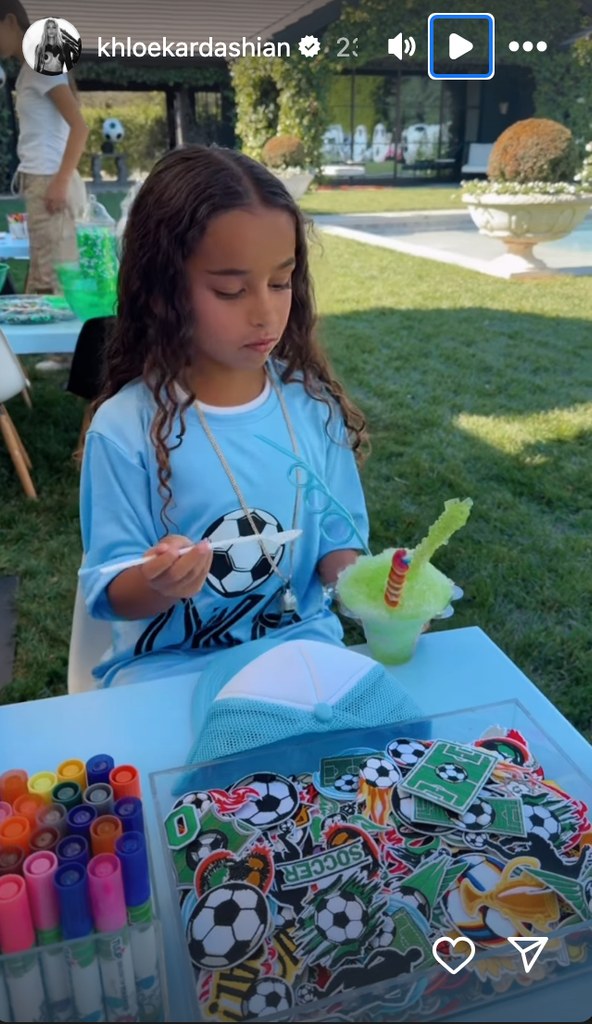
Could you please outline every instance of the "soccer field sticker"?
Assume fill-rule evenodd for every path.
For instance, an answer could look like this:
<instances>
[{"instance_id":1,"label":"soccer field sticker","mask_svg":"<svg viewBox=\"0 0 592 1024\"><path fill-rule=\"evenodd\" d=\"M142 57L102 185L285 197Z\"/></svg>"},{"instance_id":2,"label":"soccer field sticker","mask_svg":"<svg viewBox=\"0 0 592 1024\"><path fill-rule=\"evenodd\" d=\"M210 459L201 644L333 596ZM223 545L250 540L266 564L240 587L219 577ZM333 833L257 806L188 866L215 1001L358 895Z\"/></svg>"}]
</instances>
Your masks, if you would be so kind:
<instances>
[{"instance_id":1,"label":"soccer field sticker","mask_svg":"<svg viewBox=\"0 0 592 1024\"><path fill-rule=\"evenodd\" d=\"M422 759L407 775L401 785L405 791L445 807L454 812L461 813L468 809L475 797L491 774L498 760L496 754L478 748L445 741L436 741Z\"/></svg>"}]
</instances>

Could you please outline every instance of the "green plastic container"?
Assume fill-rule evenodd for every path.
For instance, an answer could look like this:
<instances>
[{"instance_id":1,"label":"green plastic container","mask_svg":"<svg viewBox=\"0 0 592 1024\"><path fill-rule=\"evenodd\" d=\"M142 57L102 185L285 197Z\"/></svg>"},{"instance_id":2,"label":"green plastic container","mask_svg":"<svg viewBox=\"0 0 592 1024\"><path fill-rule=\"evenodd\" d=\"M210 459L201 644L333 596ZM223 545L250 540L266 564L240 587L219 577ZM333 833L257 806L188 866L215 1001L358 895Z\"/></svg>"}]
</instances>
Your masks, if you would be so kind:
<instances>
[{"instance_id":1,"label":"green plastic container","mask_svg":"<svg viewBox=\"0 0 592 1024\"><path fill-rule=\"evenodd\" d=\"M111 316L116 314L117 294L117 277L101 278L87 277L82 273L79 264L68 263L56 265L56 272L68 304L77 317L83 321L94 317Z\"/></svg>"}]
</instances>

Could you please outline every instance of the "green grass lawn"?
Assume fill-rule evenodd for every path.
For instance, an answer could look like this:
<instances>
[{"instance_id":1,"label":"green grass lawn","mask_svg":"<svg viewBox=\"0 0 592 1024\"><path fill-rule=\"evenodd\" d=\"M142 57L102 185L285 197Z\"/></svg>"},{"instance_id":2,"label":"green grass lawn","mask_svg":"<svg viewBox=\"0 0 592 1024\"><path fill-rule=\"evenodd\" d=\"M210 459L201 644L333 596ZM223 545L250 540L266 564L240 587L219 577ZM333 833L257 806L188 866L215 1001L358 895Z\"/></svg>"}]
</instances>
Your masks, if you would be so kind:
<instances>
[{"instance_id":1,"label":"green grass lawn","mask_svg":"<svg viewBox=\"0 0 592 1024\"><path fill-rule=\"evenodd\" d=\"M397 543L411 545L419 540L448 497L473 497L475 505L469 523L436 558L436 564L465 589L453 621L434 625L435 629L478 624L536 682L578 728L591 735L592 679L590 672L590 610L592 598L592 399L589 344L592 279L560 278L528 283L503 282L449 266L322 235L313 247L313 266L321 316L321 334L337 372L368 417L374 450L362 473L372 524L372 550ZM28 502L22 495L7 456L0 448L0 573L21 577L15 679L0 695L0 700L20 700L64 691L71 612L80 553L77 511L78 472L71 459L81 418L81 404L62 390L63 378L38 376L32 368L35 407L29 412L18 397L9 408L33 459L39 502ZM475 699L479 699L479 666L475 665Z\"/></svg>"}]
</instances>

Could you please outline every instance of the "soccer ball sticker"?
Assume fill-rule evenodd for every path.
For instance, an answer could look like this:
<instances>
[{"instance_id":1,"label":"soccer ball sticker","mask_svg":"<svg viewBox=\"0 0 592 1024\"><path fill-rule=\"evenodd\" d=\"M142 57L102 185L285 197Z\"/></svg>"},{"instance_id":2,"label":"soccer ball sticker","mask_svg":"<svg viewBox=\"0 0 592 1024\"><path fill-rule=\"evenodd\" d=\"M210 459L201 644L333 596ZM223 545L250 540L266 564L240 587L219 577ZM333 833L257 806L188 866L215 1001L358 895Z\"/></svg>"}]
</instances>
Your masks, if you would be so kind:
<instances>
[{"instance_id":1,"label":"soccer ball sticker","mask_svg":"<svg viewBox=\"0 0 592 1024\"><path fill-rule=\"evenodd\" d=\"M246 777L232 787L231 792L242 786L247 786L257 791L259 796L250 798L248 802L232 813L234 817L246 822L250 825L263 830L271 828L294 815L299 805L299 800L297 790L293 783L284 777L273 773L261 772Z\"/></svg>"},{"instance_id":2,"label":"soccer ball sticker","mask_svg":"<svg viewBox=\"0 0 592 1024\"><path fill-rule=\"evenodd\" d=\"M543 805L530 804L525 802L523 804L524 821L527 834L539 836L551 844L559 838L562 830L560 823L551 810Z\"/></svg>"},{"instance_id":3,"label":"soccer ball sticker","mask_svg":"<svg viewBox=\"0 0 592 1024\"><path fill-rule=\"evenodd\" d=\"M348 794L357 793L358 785L359 780L358 777L351 774L345 773L336 779L333 784L334 788L341 793Z\"/></svg>"},{"instance_id":4,"label":"soccer ball sticker","mask_svg":"<svg viewBox=\"0 0 592 1024\"><path fill-rule=\"evenodd\" d=\"M209 793L206 792L194 791L185 794L177 800L173 806L173 810L177 809L185 805L189 805L194 806L199 816L203 815L207 810L214 806L213 801Z\"/></svg>"},{"instance_id":5,"label":"soccer ball sticker","mask_svg":"<svg viewBox=\"0 0 592 1024\"><path fill-rule=\"evenodd\" d=\"M388 759L375 756L370 756L363 764L360 769L360 777L367 785L381 789L391 789L401 780L401 773L394 763Z\"/></svg>"},{"instance_id":6,"label":"soccer ball sticker","mask_svg":"<svg viewBox=\"0 0 592 1024\"><path fill-rule=\"evenodd\" d=\"M218 593L227 598L245 594L263 584L272 574L271 566L259 543L254 539L252 543L230 544L225 549L214 549L211 567L207 579L208 584ZM205 535L211 540L235 540L247 536L254 536L253 527L242 509L237 509L216 520L206 531ZM261 509L250 509L250 514L258 533L265 537L274 535L282 530L282 526L275 516ZM276 565L280 566L285 550L284 546L273 550L273 557Z\"/></svg>"},{"instance_id":7,"label":"soccer ball sticker","mask_svg":"<svg viewBox=\"0 0 592 1024\"><path fill-rule=\"evenodd\" d=\"M206 858L210 856L214 851L226 849L228 842L226 835L221 831L214 829L199 833L196 839L186 848L185 853L186 862L189 869L194 872Z\"/></svg>"},{"instance_id":8,"label":"soccer ball sticker","mask_svg":"<svg viewBox=\"0 0 592 1024\"><path fill-rule=\"evenodd\" d=\"M482 799L477 799L471 804L466 812L458 817L459 826L464 829L471 831L482 831L490 828L493 824L495 815L492 806Z\"/></svg>"},{"instance_id":9,"label":"soccer ball sticker","mask_svg":"<svg viewBox=\"0 0 592 1024\"><path fill-rule=\"evenodd\" d=\"M467 777L467 772L462 766L450 763L447 763L436 766L435 772L442 781L453 783L460 783L466 781Z\"/></svg>"},{"instance_id":10,"label":"soccer ball sticker","mask_svg":"<svg viewBox=\"0 0 592 1024\"><path fill-rule=\"evenodd\" d=\"M386 751L389 757L404 771L408 770L416 765L419 760L424 756L428 748L426 744L414 739L404 738L397 738L387 745Z\"/></svg>"},{"instance_id":11,"label":"soccer ball sticker","mask_svg":"<svg viewBox=\"0 0 592 1024\"><path fill-rule=\"evenodd\" d=\"M335 945L340 945L353 942L360 939L365 932L368 921L368 912L361 900L351 893L345 892L341 894L332 894L320 899L318 905L316 915L316 925L319 931L326 940Z\"/></svg>"},{"instance_id":12,"label":"soccer ball sticker","mask_svg":"<svg viewBox=\"0 0 592 1024\"><path fill-rule=\"evenodd\" d=\"M293 1004L293 996L291 987L282 979L275 977L261 978L253 984L242 1004L242 1016L249 1019L281 1013L290 1009Z\"/></svg>"},{"instance_id":13,"label":"soccer ball sticker","mask_svg":"<svg viewBox=\"0 0 592 1024\"><path fill-rule=\"evenodd\" d=\"M199 899L188 923L187 936L191 960L198 967L210 970L222 970L239 964L252 955L264 939L269 927L269 910L266 898L259 890L245 883L227 882L219 887L209 890Z\"/></svg>"},{"instance_id":14,"label":"soccer ball sticker","mask_svg":"<svg viewBox=\"0 0 592 1024\"><path fill-rule=\"evenodd\" d=\"M391 795L395 786L402 778L400 770L389 758L371 755L360 765L358 798L364 801L365 808L364 812L375 824L383 825L387 822L391 807Z\"/></svg>"}]
</instances>

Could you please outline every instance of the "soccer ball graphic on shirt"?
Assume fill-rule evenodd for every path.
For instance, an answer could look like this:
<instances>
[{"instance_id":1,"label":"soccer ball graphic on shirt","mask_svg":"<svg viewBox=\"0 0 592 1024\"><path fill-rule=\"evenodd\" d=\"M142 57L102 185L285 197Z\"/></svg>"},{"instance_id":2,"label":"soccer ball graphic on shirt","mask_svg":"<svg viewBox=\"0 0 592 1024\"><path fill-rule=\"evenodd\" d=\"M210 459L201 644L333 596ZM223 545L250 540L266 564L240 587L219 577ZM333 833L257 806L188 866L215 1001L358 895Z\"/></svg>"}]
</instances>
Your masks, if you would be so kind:
<instances>
[{"instance_id":1,"label":"soccer ball graphic on shirt","mask_svg":"<svg viewBox=\"0 0 592 1024\"><path fill-rule=\"evenodd\" d=\"M124 138L125 132L123 125L117 118L110 118L103 121L102 131L104 139L111 142L116 142L120 141Z\"/></svg>"},{"instance_id":2,"label":"soccer ball graphic on shirt","mask_svg":"<svg viewBox=\"0 0 592 1024\"><path fill-rule=\"evenodd\" d=\"M210 586L225 597L231 597L244 594L263 584L272 574L270 563L258 542L230 545L226 548L214 550L211 568L207 580ZM237 509L214 521L205 534L210 540L230 540L253 535L253 529L247 517L242 509ZM270 513L260 509L250 509L250 514L258 532L264 537L273 536L283 529L277 518ZM284 556L284 548L268 549L278 566Z\"/></svg>"}]
</instances>

